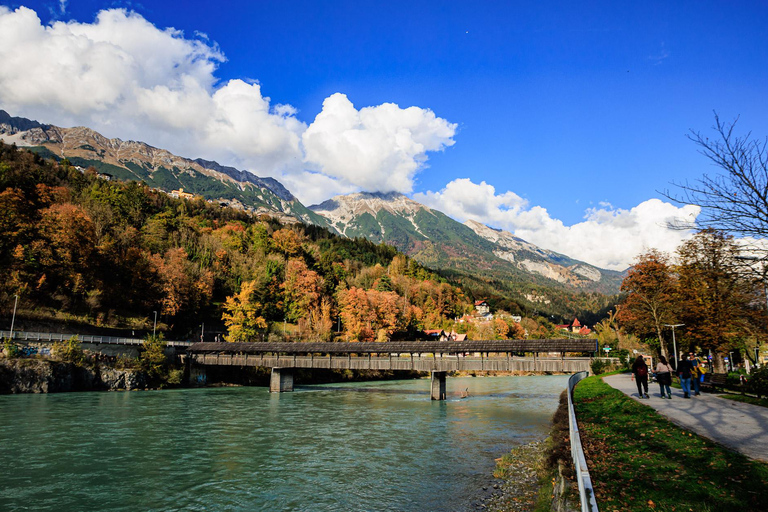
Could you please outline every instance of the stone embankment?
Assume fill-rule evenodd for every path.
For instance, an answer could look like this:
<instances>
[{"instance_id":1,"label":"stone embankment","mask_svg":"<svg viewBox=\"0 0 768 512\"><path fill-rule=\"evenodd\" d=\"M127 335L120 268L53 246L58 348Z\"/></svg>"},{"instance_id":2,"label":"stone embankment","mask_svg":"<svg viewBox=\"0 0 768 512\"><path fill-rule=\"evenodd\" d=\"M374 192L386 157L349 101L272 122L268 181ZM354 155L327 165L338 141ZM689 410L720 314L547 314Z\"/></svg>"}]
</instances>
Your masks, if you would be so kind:
<instances>
[{"instance_id":1,"label":"stone embankment","mask_svg":"<svg viewBox=\"0 0 768 512\"><path fill-rule=\"evenodd\" d=\"M41 359L0 359L0 394L31 393L47 393L77 391L116 390L147 389L147 377L143 371L131 369L118 369L102 365L82 366L71 363L53 361Z\"/></svg>"}]
</instances>

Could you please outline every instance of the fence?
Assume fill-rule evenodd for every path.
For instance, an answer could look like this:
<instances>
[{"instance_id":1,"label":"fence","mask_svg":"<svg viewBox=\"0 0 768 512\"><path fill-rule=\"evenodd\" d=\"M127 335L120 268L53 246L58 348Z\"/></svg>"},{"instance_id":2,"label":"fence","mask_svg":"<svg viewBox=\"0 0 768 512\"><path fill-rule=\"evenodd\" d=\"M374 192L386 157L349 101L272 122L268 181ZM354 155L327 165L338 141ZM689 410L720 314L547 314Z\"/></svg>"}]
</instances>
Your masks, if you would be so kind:
<instances>
[{"instance_id":1,"label":"fence","mask_svg":"<svg viewBox=\"0 0 768 512\"><path fill-rule=\"evenodd\" d=\"M588 470L585 457L582 446L573 404L573 389L579 381L588 376L588 372L579 372L574 374L569 378L568 385L568 407L571 451L574 467L579 489L582 512L598 512L598 508L595 500L594 491Z\"/></svg>"},{"instance_id":2,"label":"fence","mask_svg":"<svg viewBox=\"0 0 768 512\"><path fill-rule=\"evenodd\" d=\"M42 342L49 342L66 341L76 335L81 343L101 344L126 345L141 345L144 341L143 339L105 336L76 334L48 333L16 331L13 332L13 341ZM177 347L185 347L190 346L193 342L183 341L167 341L167 346ZM0 331L0 339L10 339L11 335L10 331Z\"/></svg>"}]
</instances>

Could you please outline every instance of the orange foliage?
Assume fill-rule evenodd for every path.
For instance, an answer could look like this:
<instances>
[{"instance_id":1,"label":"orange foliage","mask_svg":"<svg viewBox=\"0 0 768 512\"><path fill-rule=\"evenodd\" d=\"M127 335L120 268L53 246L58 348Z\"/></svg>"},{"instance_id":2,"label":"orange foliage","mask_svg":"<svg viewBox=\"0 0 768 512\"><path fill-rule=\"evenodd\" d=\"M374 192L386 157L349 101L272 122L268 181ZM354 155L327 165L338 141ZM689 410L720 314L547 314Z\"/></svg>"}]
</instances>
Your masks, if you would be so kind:
<instances>
[{"instance_id":1,"label":"orange foliage","mask_svg":"<svg viewBox=\"0 0 768 512\"><path fill-rule=\"evenodd\" d=\"M304 236L289 228L283 228L276 231L272 234L272 238L277 249L288 256L297 256L301 253L302 245L304 241Z\"/></svg>"}]
</instances>

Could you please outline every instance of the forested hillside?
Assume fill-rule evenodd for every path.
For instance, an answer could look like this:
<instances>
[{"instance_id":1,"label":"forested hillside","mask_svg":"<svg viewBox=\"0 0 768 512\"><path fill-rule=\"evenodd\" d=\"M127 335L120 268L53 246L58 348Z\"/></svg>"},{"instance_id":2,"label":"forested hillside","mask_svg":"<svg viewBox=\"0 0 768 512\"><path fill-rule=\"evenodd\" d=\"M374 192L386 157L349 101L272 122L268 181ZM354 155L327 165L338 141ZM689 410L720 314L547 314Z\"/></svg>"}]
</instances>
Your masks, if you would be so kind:
<instances>
[{"instance_id":1,"label":"forested hillside","mask_svg":"<svg viewBox=\"0 0 768 512\"><path fill-rule=\"evenodd\" d=\"M345 339L384 339L418 329L436 327L471 310L471 302L460 289L386 245L337 237L321 227L298 225L285 226L266 216L255 217L199 199L178 200L138 182L105 181L92 170L82 173L65 161L47 160L17 147L0 144L0 297L5 313L11 309L17 293L23 310L52 311L89 319L103 326L150 325L157 310L160 322L176 336L187 336L205 320L221 321L222 317L258 337L267 337L271 323L294 322L300 339L331 339L339 326Z\"/></svg>"}]
</instances>

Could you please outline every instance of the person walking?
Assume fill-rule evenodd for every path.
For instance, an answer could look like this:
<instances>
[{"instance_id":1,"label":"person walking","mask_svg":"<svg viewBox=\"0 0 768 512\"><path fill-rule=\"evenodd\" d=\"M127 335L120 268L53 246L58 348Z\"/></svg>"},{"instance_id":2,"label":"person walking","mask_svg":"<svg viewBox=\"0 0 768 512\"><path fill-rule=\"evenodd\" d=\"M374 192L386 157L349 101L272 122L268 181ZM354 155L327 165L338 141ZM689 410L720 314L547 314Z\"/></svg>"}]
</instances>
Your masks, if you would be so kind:
<instances>
[{"instance_id":1,"label":"person walking","mask_svg":"<svg viewBox=\"0 0 768 512\"><path fill-rule=\"evenodd\" d=\"M632 377L636 382L639 397L649 399L648 390L648 367L642 355L639 355L632 366Z\"/></svg>"},{"instance_id":2,"label":"person walking","mask_svg":"<svg viewBox=\"0 0 768 512\"><path fill-rule=\"evenodd\" d=\"M691 363L688 359L688 354L683 354L681 359L678 364L677 372L684 395L683 398L690 399L691 384L692 370L693 368Z\"/></svg>"},{"instance_id":3,"label":"person walking","mask_svg":"<svg viewBox=\"0 0 768 512\"><path fill-rule=\"evenodd\" d=\"M661 398L666 398L670 399L672 398L670 386L672 381L672 376L673 370L664 356L660 356L656 369L656 378L660 388L660 394Z\"/></svg>"},{"instance_id":4,"label":"person walking","mask_svg":"<svg viewBox=\"0 0 768 512\"><path fill-rule=\"evenodd\" d=\"M692 366L692 390L695 396L700 396L700 378L702 374L702 369L703 367L700 361L692 351L689 355L689 360Z\"/></svg>"}]
</instances>

